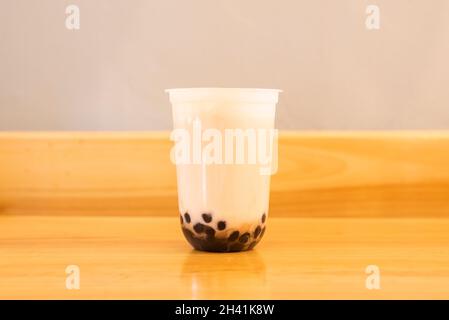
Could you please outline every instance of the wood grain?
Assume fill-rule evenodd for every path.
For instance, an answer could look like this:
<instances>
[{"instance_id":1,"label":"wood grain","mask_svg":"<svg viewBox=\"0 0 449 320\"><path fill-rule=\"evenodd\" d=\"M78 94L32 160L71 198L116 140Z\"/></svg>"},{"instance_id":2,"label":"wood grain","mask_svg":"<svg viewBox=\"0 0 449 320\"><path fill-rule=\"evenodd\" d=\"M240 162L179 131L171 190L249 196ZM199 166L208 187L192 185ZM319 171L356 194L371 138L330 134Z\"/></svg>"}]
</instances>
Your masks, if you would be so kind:
<instances>
[{"instance_id":1,"label":"wood grain","mask_svg":"<svg viewBox=\"0 0 449 320\"><path fill-rule=\"evenodd\" d=\"M284 132L280 134L279 149L279 172L272 178L271 206L271 216L320 217L449 217L449 132L418 131L414 132ZM169 162L169 151L172 144L167 132L147 133L20 133L0 133L0 214L26 214L89 215L93 213L108 215L174 216L177 212L175 167Z\"/></svg>"},{"instance_id":2,"label":"wood grain","mask_svg":"<svg viewBox=\"0 0 449 320\"><path fill-rule=\"evenodd\" d=\"M57 298L62 299L96 298L125 299L279 299L319 298L326 299L344 298L367 299L449 299L449 218L423 219L386 219L316 218L312 219L294 218L269 218L266 236L252 252L220 254L193 251L182 237L177 218L99 216L95 217L55 216L0 216L0 299L28 298L33 299ZM65 285L66 277L65 268L69 265L78 265L80 269L80 290L66 290ZM364 271L369 264L380 267L380 290L368 290L365 285L367 275Z\"/></svg>"}]
</instances>

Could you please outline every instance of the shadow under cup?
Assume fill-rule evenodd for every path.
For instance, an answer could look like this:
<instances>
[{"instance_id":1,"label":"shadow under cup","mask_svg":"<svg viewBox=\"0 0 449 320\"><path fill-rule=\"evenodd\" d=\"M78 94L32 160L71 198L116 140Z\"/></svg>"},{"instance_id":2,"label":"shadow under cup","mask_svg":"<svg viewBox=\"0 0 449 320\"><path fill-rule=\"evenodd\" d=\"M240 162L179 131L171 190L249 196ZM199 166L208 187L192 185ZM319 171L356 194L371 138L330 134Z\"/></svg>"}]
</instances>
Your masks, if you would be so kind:
<instances>
[{"instance_id":1,"label":"shadow under cup","mask_svg":"<svg viewBox=\"0 0 449 320\"><path fill-rule=\"evenodd\" d=\"M195 249L204 251L225 252L252 250L265 233L269 202L270 177L277 165L277 133L274 128L276 105L280 90L267 89L193 88L195 89L174 89L168 90L172 107L174 129L170 138L176 142L171 152L171 159L176 165L177 172L178 200L182 230L186 238Z\"/></svg>"}]
</instances>

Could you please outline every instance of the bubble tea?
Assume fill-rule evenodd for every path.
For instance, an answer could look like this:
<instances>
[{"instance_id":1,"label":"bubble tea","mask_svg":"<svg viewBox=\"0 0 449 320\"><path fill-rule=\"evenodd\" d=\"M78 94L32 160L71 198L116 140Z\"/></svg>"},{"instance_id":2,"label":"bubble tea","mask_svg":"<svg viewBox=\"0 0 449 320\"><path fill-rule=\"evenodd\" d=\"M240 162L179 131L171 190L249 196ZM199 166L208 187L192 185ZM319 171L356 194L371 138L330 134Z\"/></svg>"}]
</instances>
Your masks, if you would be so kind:
<instances>
[{"instance_id":1,"label":"bubble tea","mask_svg":"<svg viewBox=\"0 0 449 320\"><path fill-rule=\"evenodd\" d=\"M264 235L268 219L270 176L277 169L277 134L274 128L276 104L280 90L267 89L204 88L193 88L189 89L167 89L171 101L174 129L171 134L171 138L175 143L171 151L171 159L176 164L178 192L178 203L182 230L189 243L197 250L220 252L242 251L254 248Z\"/></svg>"}]
</instances>

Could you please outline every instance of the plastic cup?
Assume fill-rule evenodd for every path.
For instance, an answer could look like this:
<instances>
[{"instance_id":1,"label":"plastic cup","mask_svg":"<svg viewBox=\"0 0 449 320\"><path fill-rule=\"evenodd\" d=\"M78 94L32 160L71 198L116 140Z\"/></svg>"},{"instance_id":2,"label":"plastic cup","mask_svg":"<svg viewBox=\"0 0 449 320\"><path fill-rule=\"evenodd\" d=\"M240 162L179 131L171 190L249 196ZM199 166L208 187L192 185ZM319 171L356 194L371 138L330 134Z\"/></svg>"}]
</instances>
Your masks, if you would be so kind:
<instances>
[{"instance_id":1,"label":"plastic cup","mask_svg":"<svg viewBox=\"0 0 449 320\"><path fill-rule=\"evenodd\" d=\"M176 142L171 152L171 159L176 164L178 193L178 202L182 230L189 243L197 250L223 252L252 250L265 233L268 215L269 203L270 175L277 169L277 133L274 128L276 106L280 90L267 89L212 88L167 89L171 103L174 128L170 137Z\"/></svg>"}]
</instances>

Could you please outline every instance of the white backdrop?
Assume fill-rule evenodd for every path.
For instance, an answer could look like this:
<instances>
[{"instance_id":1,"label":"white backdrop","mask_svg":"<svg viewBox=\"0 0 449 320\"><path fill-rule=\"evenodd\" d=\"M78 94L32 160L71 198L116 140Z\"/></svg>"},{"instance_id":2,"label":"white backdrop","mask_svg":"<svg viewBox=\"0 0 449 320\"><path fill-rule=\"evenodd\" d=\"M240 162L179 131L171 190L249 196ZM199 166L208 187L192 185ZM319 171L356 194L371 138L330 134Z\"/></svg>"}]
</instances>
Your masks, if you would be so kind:
<instances>
[{"instance_id":1,"label":"white backdrop","mask_svg":"<svg viewBox=\"0 0 449 320\"><path fill-rule=\"evenodd\" d=\"M88 0L0 0L0 130L135 130L168 129L172 126L168 100L162 89L173 87L211 86L280 88L284 90L278 109L278 128L287 129L449 129L449 0L375 0L307 0ZM80 10L80 30L66 29L66 6L76 4ZM380 29L368 30L365 24L368 14L364 11L372 3L380 8Z\"/></svg>"}]
</instances>

